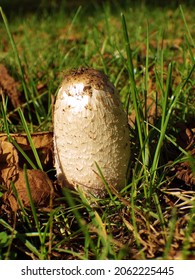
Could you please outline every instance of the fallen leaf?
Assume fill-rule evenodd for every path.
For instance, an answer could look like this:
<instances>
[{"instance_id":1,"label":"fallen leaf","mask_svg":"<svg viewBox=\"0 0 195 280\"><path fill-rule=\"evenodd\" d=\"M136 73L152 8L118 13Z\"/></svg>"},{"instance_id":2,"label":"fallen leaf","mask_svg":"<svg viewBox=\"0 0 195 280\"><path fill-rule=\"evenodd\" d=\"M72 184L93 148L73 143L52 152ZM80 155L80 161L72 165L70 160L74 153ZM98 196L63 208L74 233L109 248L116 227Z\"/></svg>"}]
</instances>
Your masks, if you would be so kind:
<instances>
[{"instance_id":1,"label":"fallen leaf","mask_svg":"<svg viewBox=\"0 0 195 280\"><path fill-rule=\"evenodd\" d=\"M0 64L0 89L1 89L0 93L2 92L3 94L8 96L9 97L14 108L16 108L20 106L21 105L21 101L20 98L21 94L19 90L18 89L19 83L15 81L13 77L10 76L6 67L2 64Z\"/></svg>"},{"instance_id":2,"label":"fallen leaf","mask_svg":"<svg viewBox=\"0 0 195 280\"><path fill-rule=\"evenodd\" d=\"M9 187L7 183L11 181L9 180L14 180L14 178L18 172L19 166L19 159L17 151L15 147L10 143L6 141L0 141L0 183L5 186Z\"/></svg>"},{"instance_id":3,"label":"fallen leaf","mask_svg":"<svg viewBox=\"0 0 195 280\"><path fill-rule=\"evenodd\" d=\"M178 129L178 131L176 139L177 144L181 147L187 152L188 152L192 159L194 159L195 157L195 124L194 126L195 121L194 118L190 119L186 122L182 122L175 124ZM171 174L174 172L176 178L182 181L188 186L194 187L195 185L195 175L193 171L192 164L190 161L186 160L185 161L179 162L174 165L171 170Z\"/></svg>"},{"instance_id":4,"label":"fallen leaf","mask_svg":"<svg viewBox=\"0 0 195 280\"><path fill-rule=\"evenodd\" d=\"M31 197L32 195L32 200L35 206L39 207L47 205L49 203L49 199L53 196L53 188L51 180L49 178L46 173L40 170L28 169L27 170L27 176L30 189ZM27 183L25 177L24 170L20 169L13 183L17 192L18 199L23 203L24 207L29 207L31 206L28 192L27 187ZM19 208L19 204L17 203L17 199L14 194L12 187L10 187L10 189L4 194L3 199L5 203L7 199L8 200L13 211L15 211Z\"/></svg>"},{"instance_id":5,"label":"fallen leaf","mask_svg":"<svg viewBox=\"0 0 195 280\"><path fill-rule=\"evenodd\" d=\"M51 132L40 132L36 133L32 133L31 135L32 141L39 155L40 160L44 168L49 165L52 166L53 164L53 133ZM29 143L28 138L26 134L10 134L11 138L14 139L26 154L32 156L32 149ZM0 140L1 142L8 141L8 137L7 134L0 134ZM21 158L19 163L22 168L23 164L22 159Z\"/></svg>"},{"instance_id":6,"label":"fallen leaf","mask_svg":"<svg viewBox=\"0 0 195 280\"><path fill-rule=\"evenodd\" d=\"M13 183L17 192L18 197L25 207L30 207L30 202L25 179L24 172L21 166L23 166L22 161L17 150L12 143L8 142L8 136L5 134L0 134L0 182L8 191L4 193L3 198L4 204L9 203L9 204L13 212L18 209L19 205L13 191L11 181ZM49 199L53 193L53 189L52 182L44 171L32 169L27 169L27 174L33 202L38 207L45 205L47 205ZM40 156L40 160L43 161L43 164L48 164L48 162L52 161L53 138L52 133L45 132L43 133L38 133L32 134L32 140L36 149L38 150ZM24 134L10 134L12 140L13 138L27 154L31 152L32 154L32 150L29 144L27 136Z\"/></svg>"}]
</instances>

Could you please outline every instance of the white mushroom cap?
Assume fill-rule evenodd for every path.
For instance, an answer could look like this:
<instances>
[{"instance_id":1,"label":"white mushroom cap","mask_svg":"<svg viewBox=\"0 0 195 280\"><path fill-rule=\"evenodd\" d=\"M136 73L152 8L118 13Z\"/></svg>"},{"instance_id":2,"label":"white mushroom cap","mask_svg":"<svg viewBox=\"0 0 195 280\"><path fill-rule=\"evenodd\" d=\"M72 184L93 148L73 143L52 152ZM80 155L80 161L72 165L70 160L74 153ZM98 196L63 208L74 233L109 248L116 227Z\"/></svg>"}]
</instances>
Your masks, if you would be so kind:
<instances>
[{"instance_id":1,"label":"white mushroom cap","mask_svg":"<svg viewBox=\"0 0 195 280\"><path fill-rule=\"evenodd\" d=\"M119 97L115 88L109 81L107 76L96 70L92 69L85 69L81 69L67 74L59 90L56 101L54 112L54 142L55 164L58 180L63 181L64 185L77 188L79 186L85 193L100 197L104 197L107 193L104 182L99 174L95 163L97 163L101 170L107 183L119 190L125 186L128 167L130 156L130 145L129 130L127 121L127 117L121 105Z\"/></svg>"}]
</instances>

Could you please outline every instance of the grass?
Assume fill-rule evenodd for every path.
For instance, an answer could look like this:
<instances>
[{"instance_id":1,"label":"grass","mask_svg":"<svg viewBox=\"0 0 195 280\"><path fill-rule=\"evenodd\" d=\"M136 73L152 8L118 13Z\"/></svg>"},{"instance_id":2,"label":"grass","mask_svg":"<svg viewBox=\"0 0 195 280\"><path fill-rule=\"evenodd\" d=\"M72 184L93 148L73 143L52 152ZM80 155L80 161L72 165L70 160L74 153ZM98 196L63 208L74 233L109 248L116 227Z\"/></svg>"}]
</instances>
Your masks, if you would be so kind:
<instances>
[{"instance_id":1,"label":"grass","mask_svg":"<svg viewBox=\"0 0 195 280\"><path fill-rule=\"evenodd\" d=\"M157 8L150 10L144 5L132 8L128 6L113 11L108 3L101 7L97 6L91 16L84 6L75 8L69 17L65 10L43 13L41 18L34 14L8 22L6 15L1 8L2 25L0 27L0 37L4 39L0 49L0 60L9 70L12 77L19 82L22 103L21 108L12 108L9 97L2 95L0 117L1 131L9 136L10 140L24 157L31 168L44 169L31 137L31 133L52 130L52 100L63 77L63 71L83 65L99 69L106 73L119 91L122 103L130 118L130 132L132 140L132 161L130 167L129 182L120 193L105 184L108 191L108 197L104 199L93 199L93 204L80 192L76 194L68 189L57 190L59 197L45 208L37 209L33 203L25 164L24 169L26 185L32 206L27 210L20 201L21 209L14 214L2 198L6 190L2 184L0 191L1 206L0 215L0 259L173 259L177 258L184 259L194 258L195 211L194 184L190 181L180 180L171 172L176 165L188 162L193 172L195 167L193 154L178 142L178 123L194 118L194 70L195 66L193 32L193 11L181 6L173 9ZM26 132L32 150L33 158L29 157L11 137L11 133ZM147 103L152 94L154 103ZM103 178L101 171L97 164L97 169Z\"/></svg>"}]
</instances>

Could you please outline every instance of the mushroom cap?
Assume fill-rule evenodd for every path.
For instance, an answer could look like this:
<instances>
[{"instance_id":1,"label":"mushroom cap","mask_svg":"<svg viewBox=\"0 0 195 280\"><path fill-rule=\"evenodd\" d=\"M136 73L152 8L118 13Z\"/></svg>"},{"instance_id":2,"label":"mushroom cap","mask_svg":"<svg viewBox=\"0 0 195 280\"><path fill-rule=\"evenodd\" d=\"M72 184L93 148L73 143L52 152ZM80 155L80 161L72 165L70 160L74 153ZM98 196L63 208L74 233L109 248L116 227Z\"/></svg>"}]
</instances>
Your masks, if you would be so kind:
<instances>
[{"instance_id":1,"label":"mushroom cap","mask_svg":"<svg viewBox=\"0 0 195 280\"><path fill-rule=\"evenodd\" d=\"M97 166L98 165L108 185L110 185L119 190L125 186L130 156L130 146L129 129L126 115L122 107L119 97L115 88L109 81L107 76L97 70L91 69L82 69L67 74L58 92L54 112L54 146L55 164L58 180L67 186L76 188L79 186L85 193L99 197L104 197L107 193L105 185L98 171Z\"/></svg>"}]
</instances>

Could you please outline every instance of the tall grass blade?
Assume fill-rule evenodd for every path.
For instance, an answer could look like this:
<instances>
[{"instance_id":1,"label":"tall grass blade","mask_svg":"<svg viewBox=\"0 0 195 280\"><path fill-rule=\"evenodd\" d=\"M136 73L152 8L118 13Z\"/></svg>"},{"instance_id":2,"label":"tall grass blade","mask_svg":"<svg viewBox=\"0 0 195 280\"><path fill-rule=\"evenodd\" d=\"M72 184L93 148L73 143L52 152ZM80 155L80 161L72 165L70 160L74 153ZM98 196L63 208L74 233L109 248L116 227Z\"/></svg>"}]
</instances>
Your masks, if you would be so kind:
<instances>
[{"instance_id":1,"label":"tall grass blade","mask_svg":"<svg viewBox=\"0 0 195 280\"><path fill-rule=\"evenodd\" d=\"M168 238L167 236L166 241L165 248L163 254L163 259L168 259L170 250L171 248L172 243L174 236L175 230L177 219L176 208L173 208L172 211L171 218L169 223L169 227Z\"/></svg>"},{"instance_id":2,"label":"tall grass blade","mask_svg":"<svg viewBox=\"0 0 195 280\"><path fill-rule=\"evenodd\" d=\"M187 33L192 45L193 45L193 48L195 48L195 43L191 35L191 33L188 27L188 26L183 10L182 5L179 6L183 21L186 29Z\"/></svg>"},{"instance_id":3,"label":"tall grass blade","mask_svg":"<svg viewBox=\"0 0 195 280\"><path fill-rule=\"evenodd\" d=\"M16 230L12 228L9 224L2 219L0 219L0 223L1 225L12 233L14 238L18 238L30 251L31 252L40 259L41 259L41 255L34 245L30 242L27 239L25 235L26 234L21 234Z\"/></svg>"},{"instance_id":4,"label":"tall grass blade","mask_svg":"<svg viewBox=\"0 0 195 280\"><path fill-rule=\"evenodd\" d=\"M95 246L93 241L89 233L88 226L80 213L77 206L72 194L70 190L66 189L64 192L64 194L67 200L68 204L70 207L70 209L74 215L77 221L80 228L81 233L82 232L85 239L85 249L84 247L85 253L85 259L87 259L89 247L91 247L93 251L94 249L95 251Z\"/></svg>"},{"instance_id":5,"label":"tall grass blade","mask_svg":"<svg viewBox=\"0 0 195 280\"><path fill-rule=\"evenodd\" d=\"M29 198L31 208L33 217L34 219L37 231L38 232L41 245L41 251L40 255L41 259L45 259L46 255L45 239L46 235L47 234L42 234L40 227L40 224L37 213L33 200L32 196L29 182L28 177L26 165L24 165L24 174L26 186Z\"/></svg>"},{"instance_id":6,"label":"tall grass blade","mask_svg":"<svg viewBox=\"0 0 195 280\"><path fill-rule=\"evenodd\" d=\"M190 254L191 253L189 249L190 248L190 244L192 237L193 239L192 234L195 230L195 201L193 201L192 206L192 208L190 212L189 219L189 220L187 224L185 232L185 236L183 244L182 253L182 257L183 259L187 259L187 258Z\"/></svg>"},{"instance_id":7,"label":"tall grass blade","mask_svg":"<svg viewBox=\"0 0 195 280\"><path fill-rule=\"evenodd\" d=\"M25 159L28 164L34 169L37 169L36 165L34 163L30 158L21 147L10 134L10 141L16 148L21 154Z\"/></svg>"},{"instance_id":8,"label":"tall grass blade","mask_svg":"<svg viewBox=\"0 0 195 280\"><path fill-rule=\"evenodd\" d=\"M32 138L27 124L23 113L20 107L18 110L18 114L19 113L22 123L23 127L27 136L29 143L34 155L36 161L39 168L39 169L43 170L43 169L38 153L32 140Z\"/></svg>"},{"instance_id":9,"label":"tall grass blade","mask_svg":"<svg viewBox=\"0 0 195 280\"><path fill-rule=\"evenodd\" d=\"M127 57L127 69L128 71L131 84L130 89L131 87L133 103L135 111L137 128L138 130L138 134L140 145L143 162L145 162L144 147L144 143L142 133L142 125L141 123L142 119L141 114L139 109L137 91L134 73L134 69L131 50L129 37L127 28L126 21L124 14L121 14L122 19L123 37L124 35L125 46Z\"/></svg>"},{"instance_id":10,"label":"tall grass blade","mask_svg":"<svg viewBox=\"0 0 195 280\"><path fill-rule=\"evenodd\" d=\"M9 126L7 118L6 109L4 99L3 97L3 102L1 105L0 103L2 115L5 128L5 132L7 136L9 142L13 144L16 148L22 155L30 165L33 169L36 169L36 165L33 162L24 151L11 135L9 130Z\"/></svg>"},{"instance_id":11,"label":"tall grass blade","mask_svg":"<svg viewBox=\"0 0 195 280\"><path fill-rule=\"evenodd\" d=\"M97 258L100 259L107 259L109 254L110 256L114 254L112 249L111 242L111 237L107 234L106 227L105 223L102 220L102 219L97 211L90 206L90 203L87 198L81 190L80 192L80 196L92 220L92 225L93 225L98 236L98 239L96 248L94 252L95 253Z\"/></svg>"},{"instance_id":12,"label":"tall grass blade","mask_svg":"<svg viewBox=\"0 0 195 280\"><path fill-rule=\"evenodd\" d=\"M147 106L148 94L149 73L149 37L148 22L147 24L147 31L146 48L146 54L145 71L145 79L144 84L145 84L144 88L144 93L145 105L144 103L145 110L144 114L145 124L144 128L145 140L145 149L144 154L145 152L144 159L144 166L148 167L149 165L150 150L149 147L149 137L148 139L149 134L148 117L148 110ZM146 177L147 179L147 176Z\"/></svg>"},{"instance_id":13,"label":"tall grass blade","mask_svg":"<svg viewBox=\"0 0 195 280\"><path fill-rule=\"evenodd\" d=\"M165 241L166 239L167 234L166 231L166 227L164 218L163 213L159 199L156 192L154 192L152 196L153 196L153 200L154 200L158 215L159 220L162 228L162 236L163 234Z\"/></svg>"},{"instance_id":14,"label":"tall grass blade","mask_svg":"<svg viewBox=\"0 0 195 280\"><path fill-rule=\"evenodd\" d=\"M29 113L29 119L31 120L30 108L28 102L29 102L29 98L28 89L25 79L23 71L22 66L18 52L14 39L11 33L7 19L5 14L4 13L2 8L0 6L0 13L2 17L7 33L13 50L17 64L18 64L19 71L21 78L22 84L24 91L25 97L27 102L27 106Z\"/></svg>"},{"instance_id":15,"label":"tall grass blade","mask_svg":"<svg viewBox=\"0 0 195 280\"><path fill-rule=\"evenodd\" d=\"M26 165L24 165L24 174L26 186L27 191L29 199L32 212L36 227L39 234L41 235L40 225L39 222L38 217L37 215L35 206L33 200L32 196L29 182L28 178Z\"/></svg>"},{"instance_id":16,"label":"tall grass blade","mask_svg":"<svg viewBox=\"0 0 195 280\"><path fill-rule=\"evenodd\" d=\"M161 153L161 150L165 136L167 128L168 123L169 121L170 115L172 112L172 110L169 110L168 100L168 96L171 85L172 70L172 66L173 65L169 64L168 71L167 82L165 91L163 91L164 95L162 98L163 98L162 107L162 111L161 126L160 133L157 145L154 156L153 161L151 168L152 180L152 185L153 187L156 179L156 175L158 167L160 157Z\"/></svg>"},{"instance_id":17,"label":"tall grass blade","mask_svg":"<svg viewBox=\"0 0 195 280\"><path fill-rule=\"evenodd\" d=\"M102 180L109 195L110 199L114 202L114 198L112 193L109 187L108 183L107 183L102 171L97 162L95 162L96 167L100 176Z\"/></svg>"},{"instance_id":18,"label":"tall grass blade","mask_svg":"<svg viewBox=\"0 0 195 280\"><path fill-rule=\"evenodd\" d=\"M24 207L23 203L19 197L17 191L13 182L11 180L11 187L13 191L13 193L16 199L20 209L21 209L21 210L23 214L23 219L26 220L29 226L31 225L30 220L26 211Z\"/></svg>"},{"instance_id":19,"label":"tall grass blade","mask_svg":"<svg viewBox=\"0 0 195 280\"><path fill-rule=\"evenodd\" d=\"M12 142L11 141L11 137L10 134L8 121L7 118L6 109L4 97L3 96L3 101L0 105L2 114L3 122L5 129L5 131L7 135L8 141Z\"/></svg>"}]
</instances>

